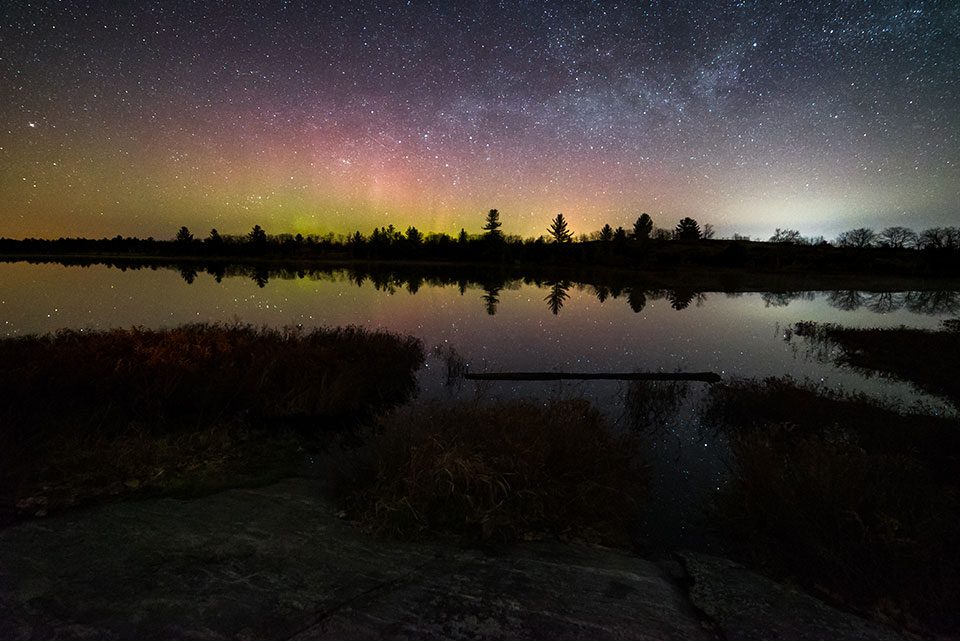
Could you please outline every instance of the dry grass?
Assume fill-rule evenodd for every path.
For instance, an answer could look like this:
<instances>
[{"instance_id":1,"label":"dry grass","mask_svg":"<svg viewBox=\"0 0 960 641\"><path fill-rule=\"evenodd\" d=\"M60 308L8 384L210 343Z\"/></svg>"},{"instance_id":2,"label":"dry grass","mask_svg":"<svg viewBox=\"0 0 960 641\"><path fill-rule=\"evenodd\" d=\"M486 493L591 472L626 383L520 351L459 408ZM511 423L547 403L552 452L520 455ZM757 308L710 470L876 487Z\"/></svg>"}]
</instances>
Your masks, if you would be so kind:
<instances>
[{"instance_id":1,"label":"dry grass","mask_svg":"<svg viewBox=\"0 0 960 641\"><path fill-rule=\"evenodd\" d=\"M269 462L277 469L288 467L295 427L301 438L322 433L323 429L357 422L409 398L416 385L415 372L424 359L421 345L416 339L360 329L276 330L240 325L193 324L169 330L121 329L99 332L62 331L56 334L0 340L0 469L0 522L18 510L32 512L35 505L65 506L92 497L148 487L180 487L189 483L215 484L230 476L268 473Z\"/></svg>"},{"instance_id":2,"label":"dry grass","mask_svg":"<svg viewBox=\"0 0 960 641\"><path fill-rule=\"evenodd\" d=\"M66 420L78 426L106 431L136 422L148 427L183 423L204 424L231 419L242 414L256 417L341 416L367 412L405 400L415 387L414 371L423 361L422 347L416 339L352 327L314 330L254 328L250 326L193 324L169 330L119 329L101 332L63 331L50 335L0 340L0 419L9 428L35 429L36 425Z\"/></svg>"},{"instance_id":3,"label":"dry grass","mask_svg":"<svg viewBox=\"0 0 960 641\"><path fill-rule=\"evenodd\" d=\"M627 545L647 482L635 439L613 435L601 414L584 400L557 400L544 403L529 401L444 405L433 403L402 409L382 419L377 427L368 460L340 483L341 497L351 517L373 531L401 537L415 537L427 531L453 533L472 539L505 541L535 538L548 535Z\"/></svg>"},{"instance_id":4,"label":"dry grass","mask_svg":"<svg viewBox=\"0 0 960 641\"><path fill-rule=\"evenodd\" d=\"M819 346L837 346L841 351L833 360L839 364L852 366L865 373L887 375L912 382L930 393L947 397L956 405L960 406L960 332L955 321L944 321L942 330L936 331L906 328L872 329L847 328L829 323L802 322L795 325L792 332Z\"/></svg>"},{"instance_id":5,"label":"dry grass","mask_svg":"<svg viewBox=\"0 0 960 641\"><path fill-rule=\"evenodd\" d=\"M873 406L864 397L828 395L783 379L760 382L740 381L713 388L706 417L728 435L733 456L732 477L717 505L716 522L734 553L780 577L789 577L849 606L905 628L927 632L957 630L960 625L954 606L960 599L960 424L955 420L899 413L893 409Z\"/></svg>"}]
</instances>

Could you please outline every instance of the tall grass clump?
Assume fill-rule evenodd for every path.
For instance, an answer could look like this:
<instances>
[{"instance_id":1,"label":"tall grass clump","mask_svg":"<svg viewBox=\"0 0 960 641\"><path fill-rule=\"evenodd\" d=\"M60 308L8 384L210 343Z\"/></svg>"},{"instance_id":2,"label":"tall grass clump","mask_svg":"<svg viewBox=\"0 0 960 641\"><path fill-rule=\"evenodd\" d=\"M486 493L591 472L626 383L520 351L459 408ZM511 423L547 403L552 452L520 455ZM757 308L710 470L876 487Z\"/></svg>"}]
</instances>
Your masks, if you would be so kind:
<instances>
[{"instance_id":1,"label":"tall grass clump","mask_svg":"<svg viewBox=\"0 0 960 641\"><path fill-rule=\"evenodd\" d=\"M243 416L264 417L336 417L367 414L407 399L415 387L415 371L423 362L423 350L417 339L354 327L310 330L258 328L247 325L192 324L168 330L120 329L105 331L68 331L0 340L0 415L6 427L32 429L37 425L65 421L73 426L108 430L135 422L148 427L200 424Z\"/></svg>"},{"instance_id":2,"label":"tall grass clump","mask_svg":"<svg viewBox=\"0 0 960 641\"><path fill-rule=\"evenodd\" d=\"M821 349L821 356L827 358L824 347L839 347L839 353L831 354L833 361L841 365L848 365L868 374L880 373L911 382L927 392L947 397L960 408L960 333L957 329L957 319L944 321L940 330L928 330L902 327L896 328L849 328L831 323L801 322L794 325L793 332Z\"/></svg>"},{"instance_id":3,"label":"tall grass clump","mask_svg":"<svg viewBox=\"0 0 960 641\"><path fill-rule=\"evenodd\" d=\"M891 408L873 406L864 397L825 393L783 379L759 382L739 381L712 389L706 416L727 435L732 455L730 480L717 500L715 521L733 553L781 578L788 577L850 607L914 631L935 633L960 630L960 620L955 607L960 597L960 423L955 420L899 413Z\"/></svg>"},{"instance_id":4,"label":"tall grass clump","mask_svg":"<svg viewBox=\"0 0 960 641\"><path fill-rule=\"evenodd\" d=\"M341 484L340 494L350 516L372 531L403 537L415 537L427 532L453 533L470 539L507 541L549 535L626 545L647 483L636 439L613 434L602 414L584 400L555 400L547 402L521 401L447 404L429 403L401 409L383 418L377 425L368 461Z\"/></svg>"},{"instance_id":5,"label":"tall grass clump","mask_svg":"<svg viewBox=\"0 0 960 641\"><path fill-rule=\"evenodd\" d=\"M132 488L180 486L204 477L217 484L216 477L243 476L272 465L276 473L299 446L293 436L309 438L327 428L355 424L408 399L416 387L415 372L424 360L419 340L355 327L315 330L258 328L247 325L194 324L166 330L118 329L103 331L68 331L0 340L0 515L0 522L17 513L15 505L70 504L92 497L120 493Z\"/></svg>"}]
</instances>

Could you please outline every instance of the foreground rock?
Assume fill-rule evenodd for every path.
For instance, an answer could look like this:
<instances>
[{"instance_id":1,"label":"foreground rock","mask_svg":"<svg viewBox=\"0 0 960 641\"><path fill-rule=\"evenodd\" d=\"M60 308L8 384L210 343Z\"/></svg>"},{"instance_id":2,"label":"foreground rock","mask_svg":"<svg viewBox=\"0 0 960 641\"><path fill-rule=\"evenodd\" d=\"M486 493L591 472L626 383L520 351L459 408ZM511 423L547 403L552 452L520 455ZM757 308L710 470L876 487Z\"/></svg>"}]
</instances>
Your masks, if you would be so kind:
<instances>
[{"instance_id":1,"label":"foreground rock","mask_svg":"<svg viewBox=\"0 0 960 641\"><path fill-rule=\"evenodd\" d=\"M888 629L834 609L808 595L756 575L740 565L725 559L705 555L686 553L682 556L692 583L690 597L697 607L718 625L727 641L765 641L771 639L781 639L793 641L816 641L838 639L859 639L865 641L896 641L903 638Z\"/></svg>"},{"instance_id":2,"label":"foreground rock","mask_svg":"<svg viewBox=\"0 0 960 641\"><path fill-rule=\"evenodd\" d=\"M310 480L290 480L267 488L229 491L190 501L163 499L121 503L24 524L0 531L0 639L158 639L297 639L607 639L717 639L678 582L653 563L608 549L531 543L497 554L463 550L449 546L394 543L363 535L337 519L331 506L319 498ZM727 579L726 570L696 572L696 586ZM773 586L750 575L743 580L761 592ZM729 608L700 606L725 621Z\"/></svg>"},{"instance_id":3,"label":"foreground rock","mask_svg":"<svg viewBox=\"0 0 960 641\"><path fill-rule=\"evenodd\" d=\"M168 499L122 503L17 526L0 532L0 639L322 639L423 638L710 639L678 587L655 564L607 550L531 544L498 556L448 547L392 543L365 536L339 520L306 480L291 480L268 488L230 491L191 501Z\"/></svg>"}]
</instances>

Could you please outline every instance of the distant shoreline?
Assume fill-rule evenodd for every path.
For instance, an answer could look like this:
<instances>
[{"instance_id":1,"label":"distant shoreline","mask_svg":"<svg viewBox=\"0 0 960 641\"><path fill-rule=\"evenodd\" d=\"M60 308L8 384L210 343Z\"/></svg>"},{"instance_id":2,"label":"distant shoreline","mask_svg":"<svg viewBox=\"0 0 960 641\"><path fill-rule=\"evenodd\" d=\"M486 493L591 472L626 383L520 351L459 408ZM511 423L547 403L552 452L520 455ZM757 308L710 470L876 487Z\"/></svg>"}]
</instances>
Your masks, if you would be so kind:
<instances>
[{"instance_id":1,"label":"distant shoreline","mask_svg":"<svg viewBox=\"0 0 960 641\"><path fill-rule=\"evenodd\" d=\"M0 253L0 263L60 264L66 266L102 265L122 269L167 268L176 270L187 267L210 271L227 267L245 267L264 270L267 277L274 271L331 272L345 270L366 274L387 273L399 276L417 274L476 283L530 279L567 280L588 284L635 286L650 288L687 288L699 291L764 292L852 290L884 292L905 291L960 290L960 273L925 275L857 271L850 274L790 267L778 270L720 266L710 267L694 264L633 267L618 265L598 265L473 261L414 259L368 259L339 256L316 257L263 255L257 256L156 255L102 252L98 253Z\"/></svg>"}]
</instances>

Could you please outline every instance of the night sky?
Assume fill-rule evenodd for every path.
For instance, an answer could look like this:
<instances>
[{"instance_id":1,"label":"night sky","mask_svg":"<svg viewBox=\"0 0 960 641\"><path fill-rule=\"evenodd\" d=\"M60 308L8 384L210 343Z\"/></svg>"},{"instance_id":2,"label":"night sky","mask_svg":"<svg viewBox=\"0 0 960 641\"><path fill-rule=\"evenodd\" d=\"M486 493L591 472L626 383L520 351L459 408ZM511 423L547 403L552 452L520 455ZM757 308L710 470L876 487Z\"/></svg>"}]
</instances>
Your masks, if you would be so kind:
<instances>
[{"instance_id":1,"label":"night sky","mask_svg":"<svg viewBox=\"0 0 960 641\"><path fill-rule=\"evenodd\" d=\"M183 223L203 237L212 226L224 233L242 233L258 222L270 232L338 233L394 223L427 231L479 231L487 208L499 208L506 233L534 236L544 233L551 217L562 211L576 234L596 230L604 223L629 226L641 211L649 212L657 225L671 228L682 215L715 224L720 236L739 233L766 238L779 226L829 238L850 227L901 224L915 228L960 223L960 6L959 2L646 2L642 3L466 2L64 2L4 0L0 11L0 237L137 235L170 238Z\"/></svg>"}]
</instances>

